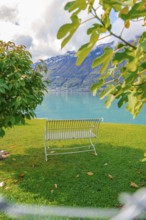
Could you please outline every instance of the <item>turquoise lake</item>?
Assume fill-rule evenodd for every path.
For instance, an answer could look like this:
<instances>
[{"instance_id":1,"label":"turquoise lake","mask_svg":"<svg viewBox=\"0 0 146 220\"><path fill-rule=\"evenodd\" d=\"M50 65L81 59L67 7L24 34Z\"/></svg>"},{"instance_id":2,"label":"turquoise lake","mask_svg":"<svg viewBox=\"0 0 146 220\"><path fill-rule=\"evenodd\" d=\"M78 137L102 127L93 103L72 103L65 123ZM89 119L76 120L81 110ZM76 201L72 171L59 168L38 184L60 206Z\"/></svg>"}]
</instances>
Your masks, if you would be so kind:
<instances>
[{"instance_id":1,"label":"turquoise lake","mask_svg":"<svg viewBox=\"0 0 146 220\"><path fill-rule=\"evenodd\" d=\"M99 100L98 97L94 97L91 93L85 92L76 92L72 93L66 92L50 92L46 94L44 99L41 105L37 107L36 112L37 119L38 118L59 119L74 119L95 118L103 117L105 122L117 123L136 124L142 124L146 125L146 106L145 106L137 117L136 119L133 119L131 114L123 107L122 108L118 108L116 102L112 104L112 106L108 109L106 108L104 104L104 100Z\"/></svg>"}]
</instances>

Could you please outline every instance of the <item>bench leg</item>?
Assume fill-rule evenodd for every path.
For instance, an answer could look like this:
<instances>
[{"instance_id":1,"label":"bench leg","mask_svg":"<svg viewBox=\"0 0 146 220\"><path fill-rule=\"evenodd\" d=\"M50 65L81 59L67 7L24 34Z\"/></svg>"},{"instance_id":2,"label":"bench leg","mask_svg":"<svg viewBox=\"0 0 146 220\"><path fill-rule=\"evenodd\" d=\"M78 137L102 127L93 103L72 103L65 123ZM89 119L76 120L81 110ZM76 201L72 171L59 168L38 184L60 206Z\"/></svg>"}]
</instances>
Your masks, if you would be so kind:
<instances>
[{"instance_id":1,"label":"bench leg","mask_svg":"<svg viewBox=\"0 0 146 220\"><path fill-rule=\"evenodd\" d=\"M45 158L46 162L48 160L47 155L47 147L45 142L44 146Z\"/></svg>"},{"instance_id":2,"label":"bench leg","mask_svg":"<svg viewBox=\"0 0 146 220\"><path fill-rule=\"evenodd\" d=\"M94 150L96 157L97 155L97 154L95 146L92 141L90 137L90 143Z\"/></svg>"}]
</instances>

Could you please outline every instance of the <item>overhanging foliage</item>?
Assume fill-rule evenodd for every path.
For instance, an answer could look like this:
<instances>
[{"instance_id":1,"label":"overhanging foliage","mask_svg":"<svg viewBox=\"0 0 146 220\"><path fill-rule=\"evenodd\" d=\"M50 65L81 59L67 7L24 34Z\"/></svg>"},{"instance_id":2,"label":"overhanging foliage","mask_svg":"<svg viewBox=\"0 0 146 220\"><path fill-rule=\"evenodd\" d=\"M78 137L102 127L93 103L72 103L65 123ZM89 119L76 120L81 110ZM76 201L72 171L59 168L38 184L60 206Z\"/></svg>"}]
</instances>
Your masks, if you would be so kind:
<instances>
[{"instance_id":1,"label":"overhanging foliage","mask_svg":"<svg viewBox=\"0 0 146 220\"><path fill-rule=\"evenodd\" d=\"M117 0L75 0L67 3L65 8L71 15L71 23L63 25L58 31L57 38L62 39L62 47L64 47L70 40L80 26L92 19L96 21L87 31L87 35L89 35L89 41L81 46L76 54L77 58L76 64L80 65L100 40L107 37L112 36L116 38L119 42L115 48L105 48L104 53L99 57L95 58L92 64L92 68L102 65L100 71L101 75L96 84L92 85L91 90L95 96L98 91L99 91L101 99L106 97L106 106L109 107L114 100L118 98L118 107L120 107L126 103L126 108L136 117L146 102L146 33L144 30L138 40L134 42L130 42L123 38L124 29L130 29L131 22L142 22L142 25L145 29L146 23L146 4L145 0L125 0L121 1ZM121 29L121 31L118 35L114 32L110 18L112 10L116 13L118 17L124 21L124 25ZM79 14L83 11L87 16L87 21L82 21ZM102 8L102 14L98 12Z\"/></svg>"}]
</instances>

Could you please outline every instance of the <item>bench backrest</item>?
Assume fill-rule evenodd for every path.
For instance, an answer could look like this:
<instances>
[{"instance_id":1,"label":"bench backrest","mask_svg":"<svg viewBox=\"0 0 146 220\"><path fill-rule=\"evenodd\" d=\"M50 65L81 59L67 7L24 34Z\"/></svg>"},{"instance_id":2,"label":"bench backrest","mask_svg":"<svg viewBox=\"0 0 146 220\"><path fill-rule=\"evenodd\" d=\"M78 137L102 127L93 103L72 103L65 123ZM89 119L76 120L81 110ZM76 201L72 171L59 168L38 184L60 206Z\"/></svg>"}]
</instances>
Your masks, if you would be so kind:
<instances>
[{"instance_id":1,"label":"bench backrest","mask_svg":"<svg viewBox=\"0 0 146 220\"><path fill-rule=\"evenodd\" d=\"M103 120L103 118L99 118L97 119L85 119L65 120L47 120L46 123L45 134L45 138L48 139L48 137L52 139L60 139L69 139L66 137L70 137L79 138L83 137L85 138L86 136L89 137L89 131L93 130L91 131L96 134L94 135L97 136L98 129L100 124ZM54 136L53 133L60 133L60 135ZM93 135L92 137L94 137Z\"/></svg>"},{"instance_id":2,"label":"bench backrest","mask_svg":"<svg viewBox=\"0 0 146 220\"><path fill-rule=\"evenodd\" d=\"M102 123L103 119L104 118L98 118L96 119L63 119L65 120L54 119L56 120L52 119L46 120L46 125L50 127L48 128L61 128L74 127L78 128L79 127L83 127L88 126L86 127L93 126L100 124L101 121Z\"/></svg>"}]
</instances>

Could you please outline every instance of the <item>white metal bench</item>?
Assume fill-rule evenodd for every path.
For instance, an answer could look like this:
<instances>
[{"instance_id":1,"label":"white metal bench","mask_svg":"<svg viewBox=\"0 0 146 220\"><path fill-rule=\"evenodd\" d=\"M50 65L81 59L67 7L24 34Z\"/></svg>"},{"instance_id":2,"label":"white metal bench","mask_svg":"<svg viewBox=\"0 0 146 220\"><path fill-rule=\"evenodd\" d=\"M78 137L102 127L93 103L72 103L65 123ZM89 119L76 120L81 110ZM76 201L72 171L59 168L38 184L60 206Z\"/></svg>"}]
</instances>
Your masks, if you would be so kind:
<instances>
[{"instance_id":1,"label":"white metal bench","mask_svg":"<svg viewBox=\"0 0 146 220\"><path fill-rule=\"evenodd\" d=\"M47 162L47 156L49 155L68 154L84 152L92 151L97 155L96 149L95 145L92 140L94 138L97 145L98 130L100 124L103 120L103 118L100 118L96 119L88 119L68 120L48 120L46 121L45 132L45 146L44 144L45 150L45 158ZM53 147L52 142L53 141L69 140L70 139L75 139L73 140L80 139L89 139L90 145L80 146L75 146L67 148L65 147Z\"/></svg>"}]
</instances>

